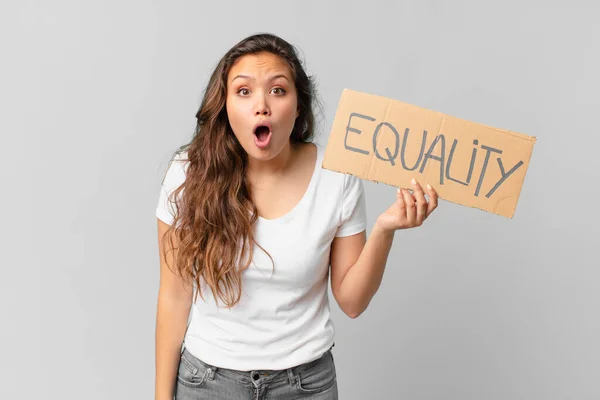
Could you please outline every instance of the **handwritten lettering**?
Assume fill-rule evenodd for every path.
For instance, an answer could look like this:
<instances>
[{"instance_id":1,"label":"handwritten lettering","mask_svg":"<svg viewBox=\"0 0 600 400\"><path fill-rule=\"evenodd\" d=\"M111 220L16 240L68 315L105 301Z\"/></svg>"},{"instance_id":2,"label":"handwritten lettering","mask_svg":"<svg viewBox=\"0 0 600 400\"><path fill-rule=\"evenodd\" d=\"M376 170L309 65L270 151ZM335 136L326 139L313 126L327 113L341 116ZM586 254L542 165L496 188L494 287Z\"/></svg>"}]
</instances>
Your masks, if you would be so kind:
<instances>
[{"instance_id":1,"label":"handwritten lettering","mask_svg":"<svg viewBox=\"0 0 600 400\"><path fill-rule=\"evenodd\" d=\"M474 140L467 175L463 181L451 176L451 169L456 149L459 144L458 138L453 140L449 153L446 152L446 136L442 133L435 136L425 152L428 132L423 130L420 150L416 162L409 166L406 159L407 144L411 133L409 128L405 129L401 140L397 127L385 120L376 125L372 132L372 150L376 158L395 167L399 156L400 160L400 166L407 171L414 171L418 169L419 173L423 173L429 164L433 162L439 162L439 185L445 185L444 179L466 186L470 185L473 176L478 150L481 149L485 151L484 159L474 192L474 196L479 196L484 182L492 153L497 154L497 161L501 177L484 196L489 199L509 177L525 163L519 160L507 173L501 158L503 151L483 144L480 145L478 140ZM349 134L361 135L366 132L352 127L353 118L359 118L371 122L375 122L376 118L366 115L352 112L349 117L344 140L345 149L354 152L366 155L371 154L370 149L358 148L348 144ZM391 148L387 146L382 150L379 144L383 136L393 139ZM391 143L387 139L385 143Z\"/></svg>"}]
</instances>

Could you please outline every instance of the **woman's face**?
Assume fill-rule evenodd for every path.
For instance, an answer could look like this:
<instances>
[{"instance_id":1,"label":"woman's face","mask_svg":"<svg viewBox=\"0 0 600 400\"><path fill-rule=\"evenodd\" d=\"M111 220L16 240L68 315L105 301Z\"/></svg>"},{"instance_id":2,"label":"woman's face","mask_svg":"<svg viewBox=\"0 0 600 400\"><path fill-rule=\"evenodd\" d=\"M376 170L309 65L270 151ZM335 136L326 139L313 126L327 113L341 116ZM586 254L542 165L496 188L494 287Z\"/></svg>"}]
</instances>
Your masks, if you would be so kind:
<instances>
[{"instance_id":1,"label":"woman's face","mask_svg":"<svg viewBox=\"0 0 600 400\"><path fill-rule=\"evenodd\" d=\"M258 160L265 161L275 158L289 143L292 130L298 114L297 95L292 74L288 65L283 59L276 55L266 52L251 54L240 57L230 69L227 79L227 89L226 108L230 125L236 137L249 156Z\"/></svg>"}]
</instances>

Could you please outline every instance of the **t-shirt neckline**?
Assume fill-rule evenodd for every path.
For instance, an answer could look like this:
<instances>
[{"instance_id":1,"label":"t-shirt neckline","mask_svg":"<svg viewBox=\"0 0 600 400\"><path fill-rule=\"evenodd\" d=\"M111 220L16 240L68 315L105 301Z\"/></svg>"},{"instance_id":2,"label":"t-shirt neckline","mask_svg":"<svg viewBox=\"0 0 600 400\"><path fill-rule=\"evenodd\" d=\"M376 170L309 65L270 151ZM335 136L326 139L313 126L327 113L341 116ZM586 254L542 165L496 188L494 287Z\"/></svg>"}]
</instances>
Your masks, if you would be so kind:
<instances>
[{"instance_id":1,"label":"t-shirt neckline","mask_svg":"<svg viewBox=\"0 0 600 400\"><path fill-rule=\"evenodd\" d=\"M293 208L285 214L279 217L272 219L268 219L258 216L258 221L262 224L284 223L294 218L297 213L302 209L310 196L311 195L317 181L320 169L321 150L320 146L316 143L312 143L316 148L316 158L313 172L311 178L307 187L303 195Z\"/></svg>"}]
</instances>

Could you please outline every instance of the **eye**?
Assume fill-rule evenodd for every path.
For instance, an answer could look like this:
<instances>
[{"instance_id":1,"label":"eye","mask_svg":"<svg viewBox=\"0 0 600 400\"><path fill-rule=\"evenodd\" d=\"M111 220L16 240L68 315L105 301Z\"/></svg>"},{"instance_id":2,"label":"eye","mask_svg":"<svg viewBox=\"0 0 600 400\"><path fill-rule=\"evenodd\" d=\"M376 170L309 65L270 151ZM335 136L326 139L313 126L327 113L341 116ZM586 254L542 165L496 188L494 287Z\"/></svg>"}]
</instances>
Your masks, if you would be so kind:
<instances>
[{"instance_id":1,"label":"eye","mask_svg":"<svg viewBox=\"0 0 600 400\"><path fill-rule=\"evenodd\" d=\"M286 93L284 89L283 88L277 87L278 88L273 88L272 91L276 93L273 93L277 95L282 95Z\"/></svg>"},{"instance_id":2,"label":"eye","mask_svg":"<svg viewBox=\"0 0 600 400\"><path fill-rule=\"evenodd\" d=\"M243 96L245 96L249 95L249 90L245 88L242 88L238 90L237 93Z\"/></svg>"}]
</instances>

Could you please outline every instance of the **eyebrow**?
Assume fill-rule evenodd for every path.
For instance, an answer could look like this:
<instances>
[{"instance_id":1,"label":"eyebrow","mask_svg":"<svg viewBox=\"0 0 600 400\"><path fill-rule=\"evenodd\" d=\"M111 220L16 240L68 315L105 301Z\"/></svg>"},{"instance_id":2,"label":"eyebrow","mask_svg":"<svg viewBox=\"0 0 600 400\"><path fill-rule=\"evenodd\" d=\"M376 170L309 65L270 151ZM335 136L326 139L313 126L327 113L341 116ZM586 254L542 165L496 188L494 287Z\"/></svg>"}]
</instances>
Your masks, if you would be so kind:
<instances>
[{"instance_id":1,"label":"eyebrow","mask_svg":"<svg viewBox=\"0 0 600 400\"><path fill-rule=\"evenodd\" d=\"M252 77L247 75L241 74L239 74L235 76L231 81L232 82L239 78L243 78L254 81L256 79ZM268 80L269 82L279 78L283 78L289 81L288 77L286 75L282 74L272 75Z\"/></svg>"}]
</instances>

